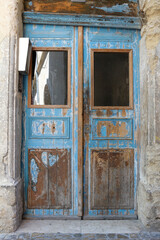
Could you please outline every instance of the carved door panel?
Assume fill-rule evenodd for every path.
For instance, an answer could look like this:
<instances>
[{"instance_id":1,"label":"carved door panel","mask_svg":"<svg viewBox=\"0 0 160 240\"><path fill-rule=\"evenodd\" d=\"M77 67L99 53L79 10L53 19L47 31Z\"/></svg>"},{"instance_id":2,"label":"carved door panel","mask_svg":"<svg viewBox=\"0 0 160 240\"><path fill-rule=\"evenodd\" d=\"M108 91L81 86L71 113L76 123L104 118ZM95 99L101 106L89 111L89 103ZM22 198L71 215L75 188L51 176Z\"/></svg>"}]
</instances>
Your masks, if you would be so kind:
<instances>
[{"instance_id":1,"label":"carved door panel","mask_svg":"<svg viewBox=\"0 0 160 240\"><path fill-rule=\"evenodd\" d=\"M23 148L24 146L23 156L25 187L25 209L24 216L45 217L74 217L78 216L78 185L77 181L78 169L78 157L77 142L78 134L75 130L77 123L77 85L75 81L77 81L78 69L77 53L78 49L78 29L70 26L36 25L26 24L24 30L25 36L30 38L32 45L32 61L29 76L24 78L24 127Z\"/></svg>"},{"instance_id":2,"label":"carved door panel","mask_svg":"<svg viewBox=\"0 0 160 240\"><path fill-rule=\"evenodd\" d=\"M102 219L123 218L136 218L137 213L136 208L137 169L137 163L139 156L139 144L138 140L139 118L139 100L138 93L139 89L138 70L138 43L139 35L137 31L103 28L85 28L84 31L84 170L84 218L98 218Z\"/></svg>"}]
</instances>

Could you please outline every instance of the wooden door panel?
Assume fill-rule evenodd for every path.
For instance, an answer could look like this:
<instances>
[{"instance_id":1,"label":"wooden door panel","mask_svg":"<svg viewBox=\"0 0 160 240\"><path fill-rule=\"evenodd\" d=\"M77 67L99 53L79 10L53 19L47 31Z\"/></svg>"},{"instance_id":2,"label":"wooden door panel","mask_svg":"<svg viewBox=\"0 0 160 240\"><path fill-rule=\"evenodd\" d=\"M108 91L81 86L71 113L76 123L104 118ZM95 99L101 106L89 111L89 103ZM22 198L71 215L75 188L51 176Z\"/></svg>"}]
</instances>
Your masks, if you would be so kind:
<instances>
[{"instance_id":1,"label":"wooden door panel","mask_svg":"<svg viewBox=\"0 0 160 240\"><path fill-rule=\"evenodd\" d=\"M29 152L29 166L28 164L29 172L28 198L28 208L38 208L63 209L67 209L71 208L71 180L72 182L71 175L71 153L70 149L40 149L34 150L30 149Z\"/></svg>"},{"instance_id":2,"label":"wooden door panel","mask_svg":"<svg viewBox=\"0 0 160 240\"><path fill-rule=\"evenodd\" d=\"M134 151L133 149L111 149L107 150L92 150L91 155L91 170L92 168L91 175L91 209L103 209L110 208L108 209L131 208L135 207L134 206Z\"/></svg>"}]
</instances>

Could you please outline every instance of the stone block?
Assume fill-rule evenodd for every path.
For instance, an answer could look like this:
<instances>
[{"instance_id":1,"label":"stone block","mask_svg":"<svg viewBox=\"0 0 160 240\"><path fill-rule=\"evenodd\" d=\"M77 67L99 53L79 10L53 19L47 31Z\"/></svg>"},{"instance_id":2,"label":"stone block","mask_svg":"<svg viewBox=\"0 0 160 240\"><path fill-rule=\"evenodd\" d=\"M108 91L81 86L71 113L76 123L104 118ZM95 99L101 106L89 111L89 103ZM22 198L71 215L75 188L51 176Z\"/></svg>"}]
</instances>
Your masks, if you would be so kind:
<instances>
[{"instance_id":1,"label":"stone block","mask_svg":"<svg viewBox=\"0 0 160 240\"><path fill-rule=\"evenodd\" d=\"M138 214L140 219L144 225L153 229L159 230L160 228L159 208L160 204L160 189L156 190L155 189L148 186L147 184L141 182L139 183L138 194ZM143 201L143 205L139 203Z\"/></svg>"},{"instance_id":2,"label":"stone block","mask_svg":"<svg viewBox=\"0 0 160 240\"><path fill-rule=\"evenodd\" d=\"M5 233L11 232L16 230L20 223L22 218L23 209L22 194L22 181L20 181L18 182L12 186L0 186L0 217L1 215L0 222L0 233L3 232L7 232ZM13 197L14 200L10 199Z\"/></svg>"}]
</instances>

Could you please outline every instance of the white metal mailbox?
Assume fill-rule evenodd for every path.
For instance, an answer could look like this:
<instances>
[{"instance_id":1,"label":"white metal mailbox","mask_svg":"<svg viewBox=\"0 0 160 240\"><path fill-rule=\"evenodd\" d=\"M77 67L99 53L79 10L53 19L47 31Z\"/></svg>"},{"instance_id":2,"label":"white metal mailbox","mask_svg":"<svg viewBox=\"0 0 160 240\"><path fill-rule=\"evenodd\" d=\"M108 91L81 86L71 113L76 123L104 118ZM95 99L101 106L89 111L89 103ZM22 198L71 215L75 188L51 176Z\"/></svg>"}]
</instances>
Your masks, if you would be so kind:
<instances>
[{"instance_id":1,"label":"white metal mailbox","mask_svg":"<svg viewBox=\"0 0 160 240\"><path fill-rule=\"evenodd\" d=\"M30 61L31 55L32 46L30 41L29 38L19 38L19 54L18 71L22 74L28 74L29 72Z\"/></svg>"}]
</instances>

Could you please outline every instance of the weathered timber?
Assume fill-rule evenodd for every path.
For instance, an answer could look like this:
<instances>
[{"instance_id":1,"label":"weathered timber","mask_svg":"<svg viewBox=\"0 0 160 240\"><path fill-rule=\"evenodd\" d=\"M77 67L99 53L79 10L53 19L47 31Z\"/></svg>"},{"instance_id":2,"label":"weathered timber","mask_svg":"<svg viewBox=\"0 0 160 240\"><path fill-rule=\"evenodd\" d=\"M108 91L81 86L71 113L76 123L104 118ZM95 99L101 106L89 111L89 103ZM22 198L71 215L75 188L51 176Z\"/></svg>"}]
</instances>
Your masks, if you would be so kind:
<instances>
[{"instance_id":1,"label":"weathered timber","mask_svg":"<svg viewBox=\"0 0 160 240\"><path fill-rule=\"evenodd\" d=\"M140 17L134 17L118 16L114 16L108 15L110 16L97 15L99 16L93 15L82 15L76 14L72 15L60 14L49 13L51 14L46 13L32 12L24 12L23 15L23 21L24 23L37 24L44 24L53 25L53 24L57 25L86 26L108 27L115 28L137 29L141 29L141 21Z\"/></svg>"},{"instance_id":2,"label":"weathered timber","mask_svg":"<svg viewBox=\"0 0 160 240\"><path fill-rule=\"evenodd\" d=\"M28 198L28 208L35 208L66 209L71 208L71 168L70 164L71 158L70 150L66 149L51 149L53 150L47 149L30 149L28 153L29 153L29 160L28 164L29 172Z\"/></svg>"},{"instance_id":3,"label":"weathered timber","mask_svg":"<svg viewBox=\"0 0 160 240\"><path fill-rule=\"evenodd\" d=\"M102 1L96 0L93 1L87 0L84 2L73 2L69 0L45 0L47 1L39 0L26 0L24 3L24 11L42 12L70 14L82 14L101 15L105 15L126 16L137 16L138 14L138 5L137 1L132 0L107 0L109 1L103 0Z\"/></svg>"},{"instance_id":4,"label":"weathered timber","mask_svg":"<svg viewBox=\"0 0 160 240\"><path fill-rule=\"evenodd\" d=\"M134 149L109 149L107 150L92 150L91 163L92 172L91 177L91 203L92 209L107 209L105 208L114 209L118 209L122 208L126 209L134 207Z\"/></svg>"},{"instance_id":5,"label":"weathered timber","mask_svg":"<svg viewBox=\"0 0 160 240\"><path fill-rule=\"evenodd\" d=\"M57 149L51 151L54 153L55 159L52 159L52 157L50 154L49 165L49 194L50 198L49 200L51 208L64 209L72 208L71 207L71 162L71 152L66 149Z\"/></svg>"},{"instance_id":6,"label":"weathered timber","mask_svg":"<svg viewBox=\"0 0 160 240\"><path fill-rule=\"evenodd\" d=\"M82 213L83 199L83 27L81 26L79 27L78 28L78 215L81 216L82 216L83 212Z\"/></svg>"}]
</instances>

